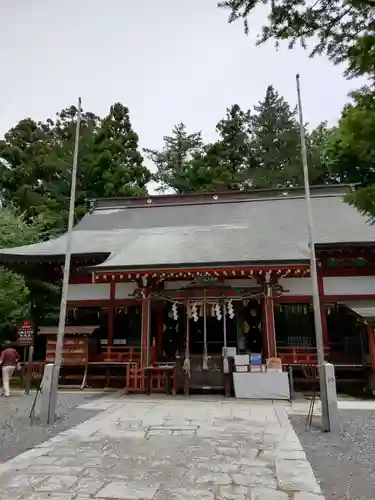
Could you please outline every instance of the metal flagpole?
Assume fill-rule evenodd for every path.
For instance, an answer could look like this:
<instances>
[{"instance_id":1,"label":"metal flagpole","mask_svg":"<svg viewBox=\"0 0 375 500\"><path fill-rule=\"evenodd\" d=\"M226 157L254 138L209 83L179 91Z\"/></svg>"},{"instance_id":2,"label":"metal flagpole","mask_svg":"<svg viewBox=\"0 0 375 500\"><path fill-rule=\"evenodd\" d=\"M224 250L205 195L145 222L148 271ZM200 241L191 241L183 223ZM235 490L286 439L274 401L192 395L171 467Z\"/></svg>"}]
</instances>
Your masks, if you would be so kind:
<instances>
[{"instance_id":1,"label":"metal flagpole","mask_svg":"<svg viewBox=\"0 0 375 500\"><path fill-rule=\"evenodd\" d=\"M62 360L66 315L68 289L70 272L72 237L72 233L74 222L76 187L78 156L80 131L81 109L81 99L79 96L78 101L78 107L74 150L72 170L71 181L71 187L68 222L68 230L66 234L66 246L62 288L59 321L54 364L49 402L48 415L48 423L51 424L54 420L57 401L57 396L59 376Z\"/></svg>"},{"instance_id":2,"label":"metal flagpole","mask_svg":"<svg viewBox=\"0 0 375 500\"><path fill-rule=\"evenodd\" d=\"M315 241L311 203L309 180L307 155L304 124L301 100L300 83L299 73L296 77L298 104L301 143L301 152L303 167L305 194L308 224L310 260L310 270L312 285L315 331L317 351L317 357L319 374L320 392L322 411L322 427L323 431L329 431L330 427L328 411L327 389L324 365L325 361L324 356L324 347L322 326L321 311L318 286L317 268L315 250Z\"/></svg>"}]
</instances>

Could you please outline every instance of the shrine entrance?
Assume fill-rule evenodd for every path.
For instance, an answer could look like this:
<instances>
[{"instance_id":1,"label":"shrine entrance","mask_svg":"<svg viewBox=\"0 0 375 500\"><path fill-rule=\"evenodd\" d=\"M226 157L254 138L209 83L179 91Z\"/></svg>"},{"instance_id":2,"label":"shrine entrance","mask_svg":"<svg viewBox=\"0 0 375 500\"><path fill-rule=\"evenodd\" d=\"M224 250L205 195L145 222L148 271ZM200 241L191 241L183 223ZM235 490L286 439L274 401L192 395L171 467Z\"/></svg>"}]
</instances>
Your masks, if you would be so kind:
<instances>
[{"instance_id":1,"label":"shrine entrance","mask_svg":"<svg viewBox=\"0 0 375 500\"><path fill-rule=\"evenodd\" d=\"M231 391L226 386L226 379L230 379L229 374L232 370L233 357L237 354L254 353L261 354L263 350L263 327L261 301L259 298L249 298L233 295L233 289L227 286L220 287L220 282L209 287L205 281L200 288L197 283L184 287L184 294L177 298L165 297L162 348L162 358L168 361L176 360L179 383L177 384L180 388L184 387L185 393L192 391ZM254 296L254 289L250 292Z\"/></svg>"}]
</instances>

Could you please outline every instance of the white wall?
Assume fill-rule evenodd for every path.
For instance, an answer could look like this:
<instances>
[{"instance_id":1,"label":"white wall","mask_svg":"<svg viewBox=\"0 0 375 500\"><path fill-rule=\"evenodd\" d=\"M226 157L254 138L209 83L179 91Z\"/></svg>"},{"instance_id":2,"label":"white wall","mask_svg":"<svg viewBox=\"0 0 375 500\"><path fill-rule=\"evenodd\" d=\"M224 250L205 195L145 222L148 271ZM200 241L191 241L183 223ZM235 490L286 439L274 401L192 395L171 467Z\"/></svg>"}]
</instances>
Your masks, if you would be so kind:
<instances>
[{"instance_id":1,"label":"white wall","mask_svg":"<svg viewBox=\"0 0 375 500\"><path fill-rule=\"evenodd\" d=\"M356 295L375 294L375 276L357 276L355 277L326 277L323 279L324 287L324 291L325 295Z\"/></svg>"},{"instance_id":2,"label":"white wall","mask_svg":"<svg viewBox=\"0 0 375 500\"><path fill-rule=\"evenodd\" d=\"M283 293L283 296L312 296L312 283L310 277L303 277L299 278L281 278L278 283L287 291Z\"/></svg>"},{"instance_id":3,"label":"white wall","mask_svg":"<svg viewBox=\"0 0 375 500\"><path fill-rule=\"evenodd\" d=\"M100 284L96 283L94 284L69 284L68 291L68 300L75 300L73 301L82 300L95 300L110 299L110 284L108 283Z\"/></svg>"},{"instance_id":4,"label":"white wall","mask_svg":"<svg viewBox=\"0 0 375 500\"><path fill-rule=\"evenodd\" d=\"M128 282L126 283L116 283L115 294L115 298L118 299L129 299L134 298L134 291L136 287L136 283L132 282Z\"/></svg>"}]
</instances>

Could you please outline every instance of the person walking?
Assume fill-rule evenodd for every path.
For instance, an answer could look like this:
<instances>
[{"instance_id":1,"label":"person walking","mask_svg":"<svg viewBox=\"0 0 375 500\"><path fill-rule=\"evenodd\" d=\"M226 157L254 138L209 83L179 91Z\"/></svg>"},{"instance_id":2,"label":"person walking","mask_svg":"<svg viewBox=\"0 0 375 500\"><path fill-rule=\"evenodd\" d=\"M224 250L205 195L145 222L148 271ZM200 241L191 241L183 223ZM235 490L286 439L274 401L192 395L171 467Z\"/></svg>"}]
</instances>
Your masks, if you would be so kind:
<instances>
[{"instance_id":1,"label":"person walking","mask_svg":"<svg viewBox=\"0 0 375 500\"><path fill-rule=\"evenodd\" d=\"M11 347L11 343L9 341L5 341L4 344L5 348L2 352L0 358L0 364L2 369L2 373L3 391L2 396L9 397L10 393L10 380L16 368L19 361L19 356L16 350Z\"/></svg>"}]
</instances>

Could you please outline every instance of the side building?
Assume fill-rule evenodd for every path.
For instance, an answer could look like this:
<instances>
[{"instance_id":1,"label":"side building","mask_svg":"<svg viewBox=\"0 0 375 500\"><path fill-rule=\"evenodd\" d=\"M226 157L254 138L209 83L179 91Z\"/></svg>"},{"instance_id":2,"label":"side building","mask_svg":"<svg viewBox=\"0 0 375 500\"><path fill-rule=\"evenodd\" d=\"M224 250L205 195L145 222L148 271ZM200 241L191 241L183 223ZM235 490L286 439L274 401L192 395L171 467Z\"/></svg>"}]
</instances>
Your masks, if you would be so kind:
<instances>
[{"instance_id":1,"label":"side building","mask_svg":"<svg viewBox=\"0 0 375 500\"><path fill-rule=\"evenodd\" d=\"M223 388L223 353L261 352L263 358L280 356L285 367L315 362L316 356L306 210L303 190L299 188L283 189L98 200L93 210L80 221L73 231L72 264L68 297L67 329L93 331L102 347L91 359L135 362L141 370L156 360L175 361L180 368L179 389ZM335 364L339 381L371 380L375 370L375 227L342 199L348 188L344 186L324 186L311 188L324 342L326 358ZM0 250L0 260L3 265L32 266L42 275L60 275L66 246L66 234L55 239L27 246ZM52 334L56 331L46 325L41 331ZM189 377L182 375L189 359Z\"/></svg>"}]
</instances>

